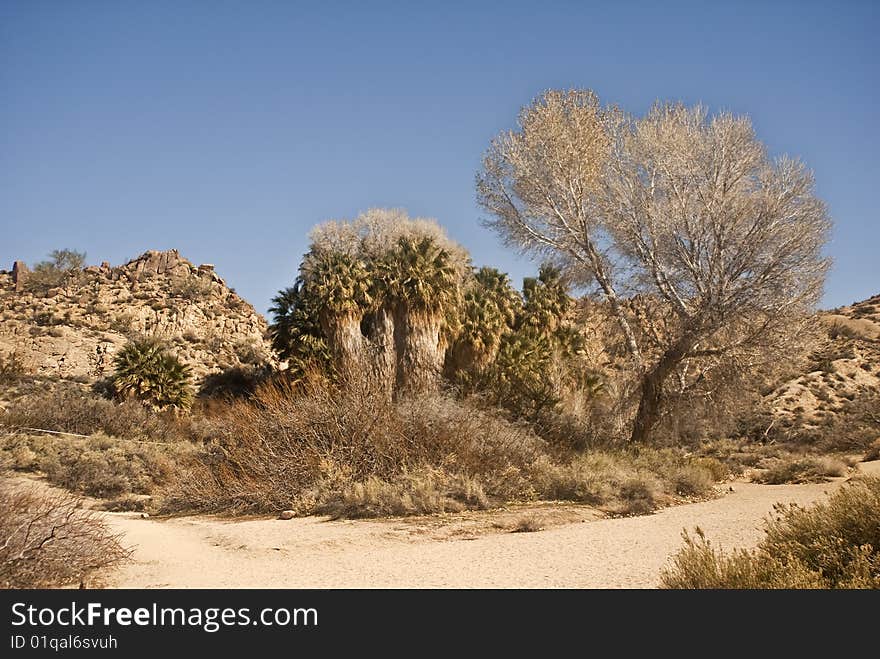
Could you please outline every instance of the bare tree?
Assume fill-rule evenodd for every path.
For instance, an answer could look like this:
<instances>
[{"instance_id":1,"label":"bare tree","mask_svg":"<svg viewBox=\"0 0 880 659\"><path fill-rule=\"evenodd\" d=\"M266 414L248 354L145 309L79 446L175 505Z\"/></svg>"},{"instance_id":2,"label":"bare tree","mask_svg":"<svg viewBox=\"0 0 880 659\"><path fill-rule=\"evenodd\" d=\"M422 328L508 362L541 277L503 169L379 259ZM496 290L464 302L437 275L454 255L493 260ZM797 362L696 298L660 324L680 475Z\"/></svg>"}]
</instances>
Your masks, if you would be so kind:
<instances>
[{"instance_id":1,"label":"bare tree","mask_svg":"<svg viewBox=\"0 0 880 659\"><path fill-rule=\"evenodd\" d=\"M490 213L488 221L511 245L548 255L583 283L595 283L616 318L640 380L640 399L630 439L645 441L661 418L664 386L672 375L701 360L736 359L744 363L781 346L798 332L820 295L829 262L820 255L831 225L824 204L814 196L812 175L800 163L787 157L771 161L746 118L722 114L710 118L703 108L659 103L643 118L633 119L614 107L602 107L592 91L550 91L521 112L518 130L503 133L493 141L477 179L478 202ZM651 300L656 312L637 316L627 312L621 295L642 294Z\"/></svg>"}]
</instances>

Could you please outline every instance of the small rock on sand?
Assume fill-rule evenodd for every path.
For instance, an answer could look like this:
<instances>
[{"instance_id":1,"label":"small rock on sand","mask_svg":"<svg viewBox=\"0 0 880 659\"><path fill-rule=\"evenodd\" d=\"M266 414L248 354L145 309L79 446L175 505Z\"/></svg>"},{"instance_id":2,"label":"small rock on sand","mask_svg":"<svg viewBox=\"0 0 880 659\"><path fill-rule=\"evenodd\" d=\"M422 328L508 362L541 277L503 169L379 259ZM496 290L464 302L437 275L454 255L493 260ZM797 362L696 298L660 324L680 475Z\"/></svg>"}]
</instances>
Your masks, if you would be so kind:
<instances>
[{"instance_id":1,"label":"small rock on sand","mask_svg":"<svg viewBox=\"0 0 880 659\"><path fill-rule=\"evenodd\" d=\"M285 520L289 520L295 517L295 512L292 510L285 510L280 513L279 518L280 519Z\"/></svg>"}]
</instances>

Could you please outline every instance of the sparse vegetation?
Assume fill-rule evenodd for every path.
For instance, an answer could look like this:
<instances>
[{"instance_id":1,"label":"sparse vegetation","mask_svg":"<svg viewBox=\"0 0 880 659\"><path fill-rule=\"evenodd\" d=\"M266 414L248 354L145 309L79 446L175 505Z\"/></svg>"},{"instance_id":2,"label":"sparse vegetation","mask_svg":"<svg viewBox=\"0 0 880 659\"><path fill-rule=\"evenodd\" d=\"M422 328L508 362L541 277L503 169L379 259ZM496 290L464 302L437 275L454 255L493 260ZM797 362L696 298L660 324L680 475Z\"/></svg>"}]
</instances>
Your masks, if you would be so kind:
<instances>
[{"instance_id":1,"label":"sparse vegetation","mask_svg":"<svg viewBox=\"0 0 880 659\"><path fill-rule=\"evenodd\" d=\"M151 439L155 441L174 441L192 436L189 427L193 419L179 418L169 413L152 410L135 400L115 402L94 394L84 388L66 383L53 386L44 384L35 392L18 398L11 402L5 412L0 412L0 429L5 428L14 433L27 428L85 435L100 433L115 437L129 439Z\"/></svg>"},{"instance_id":2,"label":"sparse vegetation","mask_svg":"<svg viewBox=\"0 0 880 659\"><path fill-rule=\"evenodd\" d=\"M171 291L173 295L187 300L196 301L202 300L212 292L211 280L193 274L192 275L175 279L172 283Z\"/></svg>"},{"instance_id":3,"label":"sparse vegetation","mask_svg":"<svg viewBox=\"0 0 880 659\"><path fill-rule=\"evenodd\" d=\"M195 448L187 443L162 444L120 439L99 435L87 438L27 435L9 436L0 447L0 458L5 459L11 468L20 471L41 473L52 483L74 492L101 498L110 498L130 494L152 494L171 481L178 463Z\"/></svg>"},{"instance_id":4,"label":"sparse vegetation","mask_svg":"<svg viewBox=\"0 0 880 659\"><path fill-rule=\"evenodd\" d=\"M735 550L726 552L712 544L698 528L695 538L685 533L685 545L662 575L662 585L666 588L708 588L739 589L770 588L880 588L880 478L862 478L848 484L831 496L829 500L806 508L795 506L777 506L775 517L766 523L765 537L756 550Z\"/></svg>"},{"instance_id":5,"label":"sparse vegetation","mask_svg":"<svg viewBox=\"0 0 880 659\"><path fill-rule=\"evenodd\" d=\"M781 460L767 470L756 474L752 479L756 482L770 484L820 482L824 482L830 477L844 476L848 469L844 462L830 457L815 457L809 456L807 457Z\"/></svg>"}]
</instances>

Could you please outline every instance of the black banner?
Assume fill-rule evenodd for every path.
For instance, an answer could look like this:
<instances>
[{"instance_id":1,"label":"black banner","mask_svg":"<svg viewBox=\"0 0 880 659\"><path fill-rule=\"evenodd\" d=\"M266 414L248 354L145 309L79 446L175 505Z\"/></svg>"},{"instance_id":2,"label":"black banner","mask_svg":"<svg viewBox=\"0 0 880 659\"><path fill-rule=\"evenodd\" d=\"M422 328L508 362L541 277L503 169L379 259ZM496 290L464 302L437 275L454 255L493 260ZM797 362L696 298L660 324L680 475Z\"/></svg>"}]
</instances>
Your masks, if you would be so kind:
<instances>
[{"instance_id":1,"label":"black banner","mask_svg":"<svg viewBox=\"0 0 880 659\"><path fill-rule=\"evenodd\" d=\"M626 655L635 648L680 650L697 646L713 652L729 648L734 639L741 639L761 654L773 647L789 652L796 647L814 649L824 640L835 641L874 629L880 599L875 592L754 592L513 590L497 591L359 590L95 590L11 591L0 591L4 629L0 657L21 657L87 651L94 656L121 653L165 652L198 647L200 652L214 651L247 653L262 647L290 648L291 652L348 648L422 651L484 648L537 649L580 647L586 652L597 644L611 643ZM406 646L413 638L424 647Z\"/></svg>"}]
</instances>

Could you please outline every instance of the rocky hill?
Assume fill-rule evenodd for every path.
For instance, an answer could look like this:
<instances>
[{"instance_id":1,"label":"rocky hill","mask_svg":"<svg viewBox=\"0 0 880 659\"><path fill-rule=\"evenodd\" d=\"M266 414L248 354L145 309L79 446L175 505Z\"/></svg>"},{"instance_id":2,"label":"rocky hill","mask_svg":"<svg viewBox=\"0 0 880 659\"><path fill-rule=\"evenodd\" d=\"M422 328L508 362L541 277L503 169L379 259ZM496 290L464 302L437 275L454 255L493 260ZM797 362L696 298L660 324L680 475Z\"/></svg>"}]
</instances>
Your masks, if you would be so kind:
<instances>
[{"instance_id":1,"label":"rocky hill","mask_svg":"<svg viewBox=\"0 0 880 659\"><path fill-rule=\"evenodd\" d=\"M811 425L823 425L856 407L864 408L865 413L880 418L880 294L866 300L819 314L817 319L822 325L823 332L809 362L808 371L782 384L768 397L774 413L783 422Z\"/></svg>"},{"instance_id":2,"label":"rocky hill","mask_svg":"<svg viewBox=\"0 0 880 659\"><path fill-rule=\"evenodd\" d=\"M98 379L112 372L112 357L130 338L140 335L158 336L167 341L179 358L191 366L196 377L238 366L263 364L272 360L265 319L225 284L210 265L195 266L175 251L149 251L121 266L112 267L107 263L70 272L58 281L48 285L22 263L16 261L12 271L0 271L0 356L7 357L14 354L28 372L38 375L89 380Z\"/></svg>"}]
</instances>

